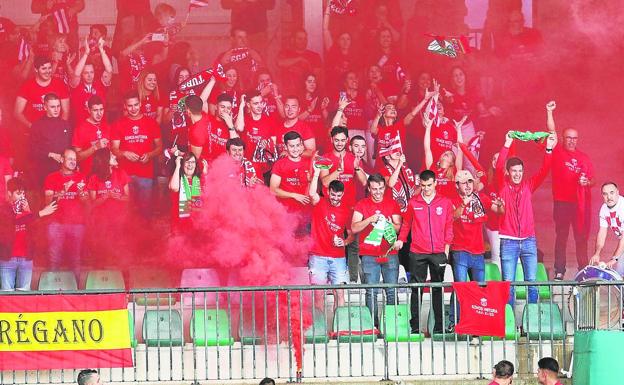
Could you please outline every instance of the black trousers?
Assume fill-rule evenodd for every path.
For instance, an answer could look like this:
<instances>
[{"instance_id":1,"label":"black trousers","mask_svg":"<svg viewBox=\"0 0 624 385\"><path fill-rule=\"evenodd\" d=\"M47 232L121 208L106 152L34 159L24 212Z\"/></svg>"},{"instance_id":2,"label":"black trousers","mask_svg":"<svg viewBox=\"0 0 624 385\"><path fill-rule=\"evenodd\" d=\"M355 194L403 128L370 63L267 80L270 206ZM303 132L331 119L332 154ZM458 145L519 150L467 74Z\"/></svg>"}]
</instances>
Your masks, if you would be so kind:
<instances>
[{"instance_id":1,"label":"black trousers","mask_svg":"<svg viewBox=\"0 0 624 385\"><path fill-rule=\"evenodd\" d=\"M447 256L443 253L427 254L421 254L409 252L409 261L410 283L425 283L427 276L427 269L429 269L432 282L443 282L444 275L448 260ZM434 330L437 332L443 330L442 310L443 303L442 288L432 288L431 291L432 304L431 305L434 312L435 320ZM411 313L410 326L413 331L419 331L420 311L420 303L422 296L422 289L417 288L412 290L411 299Z\"/></svg>"}]
</instances>

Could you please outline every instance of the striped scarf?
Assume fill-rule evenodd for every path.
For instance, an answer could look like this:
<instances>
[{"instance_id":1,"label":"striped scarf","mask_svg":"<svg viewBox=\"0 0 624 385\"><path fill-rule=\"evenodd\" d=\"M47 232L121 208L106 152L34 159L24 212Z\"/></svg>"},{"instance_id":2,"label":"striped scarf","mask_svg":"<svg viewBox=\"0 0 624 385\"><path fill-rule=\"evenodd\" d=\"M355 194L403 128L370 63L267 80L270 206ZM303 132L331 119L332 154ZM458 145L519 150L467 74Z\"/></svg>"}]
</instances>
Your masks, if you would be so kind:
<instances>
[{"instance_id":1,"label":"striped scarf","mask_svg":"<svg viewBox=\"0 0 624 385\"><path fill-rule=\"evenodd\" d=\"M181 179L182 185L179 191L179 218L186 218L190 217L191 213L191 204L198 206L197 202L201 194L200 180L199 177L195 176L192 177L192 182L190 185L186 176L182 176Z\"/></svg>"}]
</instances>

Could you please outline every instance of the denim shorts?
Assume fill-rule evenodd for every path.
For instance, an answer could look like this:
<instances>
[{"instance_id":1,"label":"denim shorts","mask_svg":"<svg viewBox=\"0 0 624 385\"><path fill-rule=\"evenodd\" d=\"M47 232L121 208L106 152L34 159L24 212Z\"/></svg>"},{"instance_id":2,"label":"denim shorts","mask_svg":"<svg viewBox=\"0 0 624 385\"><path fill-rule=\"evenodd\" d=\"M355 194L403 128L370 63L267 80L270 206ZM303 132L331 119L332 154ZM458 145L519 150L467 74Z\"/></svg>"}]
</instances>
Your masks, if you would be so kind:
<instances>
[{"instance_id":1,"label":"denim shorts","mask_svg":"<svg viewBox=\"0 0 624 385\"><path fill-rule=\"evenodd\" d=\"M345 284L349 282L349 274L347 265L347 261L345 257L338 257L338 258L314 255L310 255L309 260L310 283L313 285L321 285L329 283L333 285Z\"/></svg>"}]
</instances>

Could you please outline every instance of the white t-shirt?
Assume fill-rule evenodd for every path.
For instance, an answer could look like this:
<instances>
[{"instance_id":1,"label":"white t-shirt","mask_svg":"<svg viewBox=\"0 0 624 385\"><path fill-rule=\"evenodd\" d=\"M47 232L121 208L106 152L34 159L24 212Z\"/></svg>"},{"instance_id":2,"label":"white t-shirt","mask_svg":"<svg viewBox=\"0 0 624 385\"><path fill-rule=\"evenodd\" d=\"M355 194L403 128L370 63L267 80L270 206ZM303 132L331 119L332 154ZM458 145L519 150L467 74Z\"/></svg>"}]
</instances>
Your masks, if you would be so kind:
<instances>
[{"instance_id":1,"label":"white t-shirt","mask_svg":"<svg viewBox=\"0 0 624 385\"><path fill-rule=\"evenodd\" d=\"M616 204L613 208L609 208L606 204L603 204L600 210L599 217L600 215L600 227L606 228L610 228L619 240L624 234L624 197L619 196L618 200Z\"/></svg>"}]
</instances>

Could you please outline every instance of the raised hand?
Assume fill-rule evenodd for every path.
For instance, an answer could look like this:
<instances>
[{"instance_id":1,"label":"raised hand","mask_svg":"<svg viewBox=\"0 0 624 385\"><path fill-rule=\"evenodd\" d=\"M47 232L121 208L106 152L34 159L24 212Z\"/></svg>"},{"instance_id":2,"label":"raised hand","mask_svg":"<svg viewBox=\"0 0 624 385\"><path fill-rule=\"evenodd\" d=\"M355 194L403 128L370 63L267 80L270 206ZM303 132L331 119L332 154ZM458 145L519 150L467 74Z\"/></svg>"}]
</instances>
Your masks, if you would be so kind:
<instances>
[{"instance_id":1,"label":"raised hand","mask_svg":"<svg viewBox=\"0 0 624 385\"><path fill-rule=\"evenodd\" d=\"M554 101L549 101L546 105L546 107L547 111L551 112L555 110L556 108L556 102Z\"/></svg>"},{"instance_id":2,"label":"raised hand","mask_svg":"<svg viewBox=\"0 0 624 385\"><path fill-rule=\"evenodd\" d=\"M323 110L327 109L328 106L330 102L330 99L328 97L324 97L321 103L321 109Z\"/></svg>"},{"instance_id":3,"label":"raised hand","mask_svg":"<svg viewBox=\"0 0 624 385\"><path fill-rule=\"evenodd\" d=\"M457 131L461 130L462 127L467 119L467 115L465 115L458 121L453 120L454 125Z\"/></svg>"}]
</instances>

